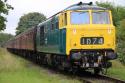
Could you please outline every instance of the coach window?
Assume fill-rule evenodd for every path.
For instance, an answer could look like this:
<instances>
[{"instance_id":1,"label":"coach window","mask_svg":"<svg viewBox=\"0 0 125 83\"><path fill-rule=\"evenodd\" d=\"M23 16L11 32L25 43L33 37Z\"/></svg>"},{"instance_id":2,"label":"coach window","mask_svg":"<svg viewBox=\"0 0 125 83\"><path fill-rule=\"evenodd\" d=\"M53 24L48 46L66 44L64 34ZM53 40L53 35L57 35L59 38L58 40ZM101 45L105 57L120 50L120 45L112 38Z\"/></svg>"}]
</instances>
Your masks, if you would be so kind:
<instances>
[{"instance_id":1,"label":"coach window","mask_svg":"<svg viewBox=\"0 0 125 83\"><path fill-rule=\"evenodd\" d=\"M40 28L40 45L44 45L44 26L43 24Z\"/></svg>"},{"instance_id":2,"label":"coach window","mask_svg":"<svg viewBox=\"0 0 125 83\"><path fill-rule=\"evenodd\" d=\"M45 24L44 31L44 33L47 33L48 30L47 25L48 24Z\"/></svg>"}]
</instances>

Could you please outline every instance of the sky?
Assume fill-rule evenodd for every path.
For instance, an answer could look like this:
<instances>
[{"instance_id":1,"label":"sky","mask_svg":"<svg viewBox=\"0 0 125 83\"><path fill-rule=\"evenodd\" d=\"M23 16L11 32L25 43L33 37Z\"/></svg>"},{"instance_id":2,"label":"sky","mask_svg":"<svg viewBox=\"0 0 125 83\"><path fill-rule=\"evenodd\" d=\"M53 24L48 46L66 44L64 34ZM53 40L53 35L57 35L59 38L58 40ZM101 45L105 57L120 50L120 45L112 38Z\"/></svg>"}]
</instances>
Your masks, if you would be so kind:
<instances>
[{"instance_id":1,"label":"sky","mask_svg":"<svg viewBox=\"0 0 125 83\"><path fill-rule=\"evenodd\" d=\"M91 2L100 1L109 1L114 3L118 5L122 5L125 6L125 0L8 0L8 3L14 7L14 10L10 10L9 15L7 17L7 21L9 21L5 24L7 24L6 29L2 32L9 33L15 35L15 31L17 30L15 30L18 25L19 20L21 16L30 12L36 12L43 13L47 18L53 15L67 7L73 4L77 3L81 1L88 2L93 1Z\"/></svg>"}]
</instances>

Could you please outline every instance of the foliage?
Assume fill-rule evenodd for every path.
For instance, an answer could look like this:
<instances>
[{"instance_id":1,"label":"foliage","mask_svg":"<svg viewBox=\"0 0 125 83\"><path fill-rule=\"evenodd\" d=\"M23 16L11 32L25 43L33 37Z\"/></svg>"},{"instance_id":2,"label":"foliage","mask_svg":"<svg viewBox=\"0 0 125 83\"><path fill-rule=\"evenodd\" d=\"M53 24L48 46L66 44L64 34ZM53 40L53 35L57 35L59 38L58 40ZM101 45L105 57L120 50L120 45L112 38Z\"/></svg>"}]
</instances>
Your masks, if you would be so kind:
<instances>
[{"instance_id":1,"label":"foliage","mask_svg":"<svg viewBox=\"0 0 125 83\"><path fill-rule=\"evenodd\" d=\"M112 63L112 67L108 69L107 75L111 77L117 78L123 80L125 80L125 66L122 64L120 64L122 63L117 60L113 60Z\"/></svg>"},{"instance_id":2,"label":"foliage","mask_svg":"<svg viewBox=\"0 0 125 83\"><path fill-rule=\"evenodd\" d=\"M0 46L1 46L7 41L11 38L13 37L13 35L5 33L0 33Z\"/></svg>"},{"instance_id":3,"label":"foliage","mask_svg":"<svg viewBox=\"0 0 125 83\"><path fill-rule=\"evenodd\" d=\"M41 22L42 22L47 19L46 18L43 14L42 14L35 12L31 13L29 13L21 17L19 23L18 22L18 27L16 28L17 32L16 30L16 35L20 34L21 33L29 28L33 28L31 27L35 26Z\"/></svg>"},{"instance_id":4,"label":"foliage","mask_svg":"<svg viewBox=\"0 0 125 83\"><path fill-rule=\"evenodd\" d=\"M119 22L119 26L117 28L117 40L118 44L117 42L117 47L119 58L121 62L125 63L125 55L124 57L125 53L125 19L123 19L123 20Z\"/></svg>"},{"instance_id":5,"label":"foliage","mask_svg":"<svg viewBox=\"0 0 125 83\"><path fill-rule=\"evenodd\" d=\"M5 29L6 25L5 22L7 21L5 16L8 15L9 10L14 8L10 5L6 3L8 2L5 2L8 0L1 1L3 0L0 0L0 31Z\"/></svg>"},{"instance_id":6,"label":"foliage","mask_svg":"<svg viewBox=\"0 0 125 83\"><path fill-rule=\"evenodd\" d=\"M123 19L125 19L125 7L120 6L116 6L112 3L108 2L100 2L102 3L96 2L97 5L102 7L110 9L112 12L113 18L113 22L115 26L117 26L120 20L121 21Z\"/></svg>"}]
</instances>

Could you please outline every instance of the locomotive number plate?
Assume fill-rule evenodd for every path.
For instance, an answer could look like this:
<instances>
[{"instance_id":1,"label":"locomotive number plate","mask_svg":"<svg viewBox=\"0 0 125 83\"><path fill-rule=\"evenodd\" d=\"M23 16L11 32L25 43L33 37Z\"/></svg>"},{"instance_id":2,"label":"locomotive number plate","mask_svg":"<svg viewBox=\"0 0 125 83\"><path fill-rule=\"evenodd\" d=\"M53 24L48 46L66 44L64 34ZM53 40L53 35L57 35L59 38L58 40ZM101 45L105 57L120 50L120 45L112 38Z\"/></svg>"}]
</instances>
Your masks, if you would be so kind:
<instances>
[{"instance_id":1,"label":"locomotive number plate","mask_svg":"<svg viewBox=\"0 0 125 83\"><path fill-rule=\"evenodd\" d=\"M92 45L99 44L100 45L104 43L104 38L102 37L82 37L81 40L81 44L84 45Z\"/></svg>"}]
</instances>

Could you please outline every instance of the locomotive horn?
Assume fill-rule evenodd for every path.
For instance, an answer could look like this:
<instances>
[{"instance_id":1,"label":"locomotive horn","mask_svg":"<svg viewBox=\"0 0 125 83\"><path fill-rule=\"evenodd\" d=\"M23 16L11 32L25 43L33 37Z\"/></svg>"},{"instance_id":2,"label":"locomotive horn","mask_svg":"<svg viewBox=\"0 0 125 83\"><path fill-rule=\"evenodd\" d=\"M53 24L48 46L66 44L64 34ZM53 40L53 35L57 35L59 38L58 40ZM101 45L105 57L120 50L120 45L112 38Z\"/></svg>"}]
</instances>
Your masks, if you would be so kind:
<instances>
[{"instance_id":1,"label":"locomotive horn","mask_svg":"<svg viewBox=\"0 0 125 83\"><path fill-rule=\"evenodd\" d=\"M92 2L86 3L79 2L77 5L79 6L80 5L92 5L93 3Z\"/></svg>"}]
</instances>

